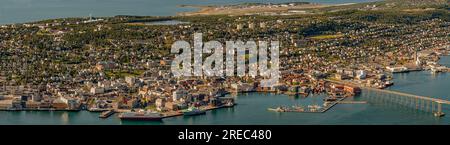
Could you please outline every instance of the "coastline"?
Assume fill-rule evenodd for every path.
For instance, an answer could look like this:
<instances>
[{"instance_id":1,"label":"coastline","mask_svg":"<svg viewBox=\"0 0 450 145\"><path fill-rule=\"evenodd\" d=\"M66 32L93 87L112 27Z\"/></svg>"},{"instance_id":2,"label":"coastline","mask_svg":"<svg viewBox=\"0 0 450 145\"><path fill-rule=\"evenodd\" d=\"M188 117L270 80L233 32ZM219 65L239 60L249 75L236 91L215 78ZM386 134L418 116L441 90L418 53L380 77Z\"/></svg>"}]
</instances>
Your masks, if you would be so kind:
<instances>
[{"instance_id":1,"label":"coastline","mask_svg":"<svg viewBox=\"0 0 450 145\"><path fill-rule=\"evenodd\" d=\"M308 13L307 10L325 8L339 6L345 6L357 4L357 3L330 4L313 3L306 3L302 4L294 4L296 5L288 4L280 4L268 5L264 4L246 5L219 5L215 6L209 5L178 5L178 7L190 8L194 8L199 9L196 11L180 12L175 15L177 16L187 16L210 15L245 15L261 13L288 13L294 11L303 11L299 14L304 14Z\"/></svg>"}]
</instances>

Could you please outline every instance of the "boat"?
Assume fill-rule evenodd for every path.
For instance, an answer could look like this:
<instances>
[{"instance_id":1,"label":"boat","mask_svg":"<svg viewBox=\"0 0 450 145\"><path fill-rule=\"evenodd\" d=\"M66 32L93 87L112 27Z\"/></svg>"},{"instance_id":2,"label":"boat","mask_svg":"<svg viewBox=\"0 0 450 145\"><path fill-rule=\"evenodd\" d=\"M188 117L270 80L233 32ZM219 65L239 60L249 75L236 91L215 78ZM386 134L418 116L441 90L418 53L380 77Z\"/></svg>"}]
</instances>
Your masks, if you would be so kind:
<instances>
[{"instance_id":1,"label":"boat","mask_svg":"<svg viewBox=\"0 0 450 145\"><path fill-rule=\"evenodd\" d=\"M183 115L188 116L192 116L206 114L206 112L207 111L203 110L193 107L190 108L182 111L183 113Z\"/></svg>"},{"instance_id":2,"label":"boat","mask_svg":"<svg viewBox=\"0 0 450 145\"><path fill-rule=\"evenodd\" d=\"M282 112L287 112L285 111L287 110L282 107L279 107L275 108L268 108L269 111Z\"/></svg>"},{"instance_id":3,"label":"boat","mask_svg":"<svg viewBox=\"0 0 450 145\"><path fill-rule=\"evenodd\" d=\"M156 113L144 111L140 112L129 112L121 113L119 116L120 119L122 120L126 120L143 121L161 121L163 117L160 113Z\"/></svg>"},{"instance_id":4,"label":"boat","mask_svg":"<svg viewBox=\"0 0 450 145\"><path fill-rule=\"evenodd\" d=\"M435 73L434 74L441 72L442 71L438 69L433 67L432 69L431 67L431 73Z\"/></svg>"},{"instance_id":5,"label":"boat","mask_svg":"<svg viewBox=\"0 0 450 145\"><path fill-rule=\"evenodd\" d=\"M292 106L293 110L297 112L304 112L304 108L302 106L294 105L296 106Z\"/></svg>"},{"instance_id":6,"label":"boat","mask_svg":"<svg viewBox=\"0 0 450 145\"><path fill-rule=\"evenodd\" d=\"M435 112L434 115L436 117L442 117L446 115L442 112Z\"/></svg>"},{"instance_id":7,"label":"boat","mask_svg":"<svg viewBox=\"0 0 450 145\"><path fill-rule=\"evenodd\" d=\"M325 102L332 102L337 100L337 98L333 97L327 97L323 99Z\"/></svg>"},{"instance_id":8,"label":"boat","mask_svg":"<svg viewBox=\"0 0 450 145\"><path fill-rule=\"evenodd\" d=\"M319 111L322 107L318 105L308 105L308 107L311 112L315 112Z\"/></svg>"},{"instance_id":9,"label":"boat","mask_svg":"<svg viewBox=\"0 0 450 145\"><path fill-rule=\"evenodd\" d=\"M386 87L394 85L394 82L392 81L387 81L385 82L385 86L388 86Z\"/></svg>"},{"instance_id":10,"label":"boat","mask_svg":"<svg viewBox=\"0 0 450 145\"><path fill-rule=\"evenodd\" d=\"M222 106L224 107L232 107L236 104L234 102L230 101L229 101Z\"/></svg>"}]
</instances>

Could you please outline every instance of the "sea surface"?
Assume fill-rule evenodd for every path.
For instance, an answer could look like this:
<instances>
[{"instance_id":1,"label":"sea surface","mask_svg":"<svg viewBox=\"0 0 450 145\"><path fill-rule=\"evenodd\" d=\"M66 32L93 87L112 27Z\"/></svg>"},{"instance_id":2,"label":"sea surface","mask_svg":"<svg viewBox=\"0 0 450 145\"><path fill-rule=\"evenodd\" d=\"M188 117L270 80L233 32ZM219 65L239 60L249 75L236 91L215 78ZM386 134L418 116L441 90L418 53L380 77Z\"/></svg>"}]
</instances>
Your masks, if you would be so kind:
<instances>
[{"instance_id":1,"label":"sea surface","mask_svg":"<svg viewBox=\"0 0 450 145\"><path fill-rule=\"evenodd\" d=\"M363 91L361 95L348 99L359 101L367 101L367 104L338 104L327 112L323 113L280 113L268 111L267 108L271 107L299 105L304 106L317 104L322 106L324 95L317 95L306 97L297 97L277 94L261 93L237 94L236 99L237 105L232 108L225 108L209 111L205 115L186 117L182 116L164 119L160 122L122 121L115 115L105 119L98 118L99 113L93 113L85 111L77 112L43 112L33 111L11 112L4 111L0 113L0 124L14 125L21 124L37 124L41 125L45 124L54 125L77 125L81 124L86 125L157 125L164 124L191 125L195 124L208 125L263 125L267 124L272 125L284 125L288 124L301 125L402 125L425 125L450 124L450 109L448 105L443 105L443 111L448 114L442 118L434 117L432 113L418 110L411 106L407 107L396 102L388 101L386 94ZM414 94L450 100L450 73L433 74L427 71L421 71L399 74L394 74L395 85L388 89ZM450 67L450 57L442 57L440 64L445 64Z\"/></svg>"},{"instance_id":2,"label":"sea surface","mask_svg":"<svg viewBox=\"0 0 450 145\"><path fill-rule=\"evenodd\" d=\"M272 3L293 2L311 2L329 4L356 3L360 2L377 1L375 0L0 0L0 24L22 23L42 20L47 19L74 17L89 17L89 15L96 17L106 16L127 15L156 16L163 16L176 15L176 13L197 10L194 8L179 7L179 5L213 5L236 4L248 2Z\"/></svg>"}]
</instances>

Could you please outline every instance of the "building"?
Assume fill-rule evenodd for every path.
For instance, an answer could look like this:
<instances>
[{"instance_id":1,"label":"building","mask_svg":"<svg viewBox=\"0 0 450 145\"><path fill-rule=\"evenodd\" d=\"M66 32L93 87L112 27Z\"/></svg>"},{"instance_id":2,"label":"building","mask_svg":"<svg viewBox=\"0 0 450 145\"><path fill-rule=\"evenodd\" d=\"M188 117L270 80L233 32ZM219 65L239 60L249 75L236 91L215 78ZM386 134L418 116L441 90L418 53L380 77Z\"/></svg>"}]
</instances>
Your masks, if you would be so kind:
<instances>
[{"instance_id":1,"label":"building","mask_svg":"<svg viewBox=\"0 0 450 145\"><path fill-rule=\"evenodd\" d=\"M408 68L404 67L405 66L395 67L391 67L389 66L385 68L387 69L387 70L393 73L399 73L408 71Z\"/></svg>"},{"instance_id":2,"label":"building","mask_svg":"<svg viewBox=\"0 0 450 145\"><path fill-rule=\"evenodd\" d=\"M116 65L114 62L108 61L103 61L96 64L96 69L100 71L104 70L108 70L113 69L117 66Z\"/></svg>"},{"instance_id":3,"label":"building","mask_svg":"<svg viewBox=\"0 0 450 145\"><path fill-rule=\"evenodd\" d=\"M135 78L130 76L126 76L125 78L125 82L129 85L133 86L135 84L136 80Z\"/></svg>"},{"instance_id":4,"label":"building","mask_svg":"<svg viewBox=\"0 0 450 145\"><path fill-rule=\"evenodd\" d=\"M0 100L0 109L9 109L13 107L12 102L14 100Z\"/></svg>"},{"instance_id":5,"label":"building","mask_svg":"<svg viewBox=\"0 0 450 145\"><path fill-rule=\"evenodd\" d=\"M182 89L177 89L179 90L175 90L172 94L172 100L174 101L178 101L182 98L187 96L188 94L188 92L186 90Z\"/></svg>"},{"instance_id":6,"label":"building","mask_svg":"<svg viewBox=\"0 0 450 145\"><path fill-rule=\"evenodd\" d=\"M335 73L335 78L339 80L343 80L348 79L350 78L345 74L342 74L338 73L336 75Z\"/></svg>"},{"instance_id":7,"label":"building","mask_svg":"<svg viewBox=\"0 0 450 145\"><path fill-rule=\"evenodd\" d=\"M238 30L242 30L244 26L242 25L244 24L237 24L236 29Z\"/></svg>"},{"instance_id":8,"label":"building","mask_svg":"<svg viewBox=\"0 0 450 145\"><path fill-rule=\"evenodd\" d=\"M25 108L30 109L36 109L40 108L41 104L40 102L28 101L25 103Z\"/></svg>"},{"instance_id":9,"label":"building","mask_svg":"<svg viewBox=\"0 0 450 145\"><path fill-rule=\"evenodd\" d=\"M164 105L167 110L174 111L178 110L178 106L173 102L166 102L165 105Z\"/></svg>"},{"instance_id":10,"label":"building","mask_svg":"<svg viewBox=\"0 0 450 145\"><path fill-rule=\"evenodd\" d=\"M365 79L367 76L367 72L364 70L358 70L356 74L356 78L362 80L360 79Z\"/></svg>"},{"instance_id":11,"label":"building","mask_svg":"<svg viewBox=\"0 0 450 145\"><path fill-rule=\"evenodd\" d=\"M90 91L92 94L101 94L105 92L104 88L100 87L92 87Z\"/></svg>"},{"instance_id":12,"label":"building","mask_svg":"<svg viewBox=\"0 0 450 145\"><path fill-rule=\"evenodd\" d=\"M255 28L255 24L253 23L249 23L248 26L249 29L254 29Z\"/></svg>"},{"instance_id":13,"label":"building","mask_svg":"<svg viewBox=\"0 0 450 145\"><path fill-rule=\"evenodd\" d=\"M264 22L260 22L260 28L266 28L266 23Z\"/></svg>"},{"instance_id":14,"label":"building","mask_svg":"<svg viewBox=\"0 0 450 145\"><path fill-rule=\"evenodd\" d=\"M361 89L358 87L348 86L344 86L344 91L350 93L354 94L358 94L361 93Z\"/></svg>"},{"instance_id":15,"label":"building","mask_svg":"<svg viewBox=\"0 0 450 145\"><path fill-rule=\"evenodd\" d=\"M161 111L165 104L165 100L160 98L158 98L157 100L156 98L155 105L157 109L157 110Z\"/></svg>"},{"instance_id":16,"label":"building","mask_svg":"<svg viewBox=\"0 0 450 145\"><path fill-rule=\"evenodd\" d=\"M69 107L67 103L66 104L67 100L63 97L60 97L58 98L54 100L53 99L52 106L52 107L58 110L68 109L67 108Z\"/></svg>"}]
</instances>

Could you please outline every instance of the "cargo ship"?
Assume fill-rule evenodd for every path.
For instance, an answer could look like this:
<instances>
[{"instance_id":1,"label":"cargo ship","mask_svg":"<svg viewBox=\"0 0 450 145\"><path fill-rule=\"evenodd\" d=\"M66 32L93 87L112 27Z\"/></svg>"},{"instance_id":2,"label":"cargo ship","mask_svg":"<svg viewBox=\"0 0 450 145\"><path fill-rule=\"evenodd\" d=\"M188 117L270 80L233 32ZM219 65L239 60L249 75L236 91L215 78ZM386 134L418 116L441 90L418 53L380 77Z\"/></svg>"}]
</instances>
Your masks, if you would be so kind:
<instances>
[{"instance_id":1,"label":"cargo ship","mask_svg":"<svg viewBox=\"0 0 450 145\"><path fill-rule=\"evenodd\" d=\"M188 116L192 116L206 114L206 111L202 110L192 107L192 108L187 109L182 111L183 113L183 115Z\"/></svg>"},{"instance_id":2,"label":"cargo ship","mask_svg":"<svg viewBox=\"0 0 450 145\"><path fill-rule=\"evenodd\" d=\"M125 112L120 114L119 117L122 120L127 120L144 121L161 121L163 117L162 115L158 113L146 112Z\"/></svg>"}]
</instances>

